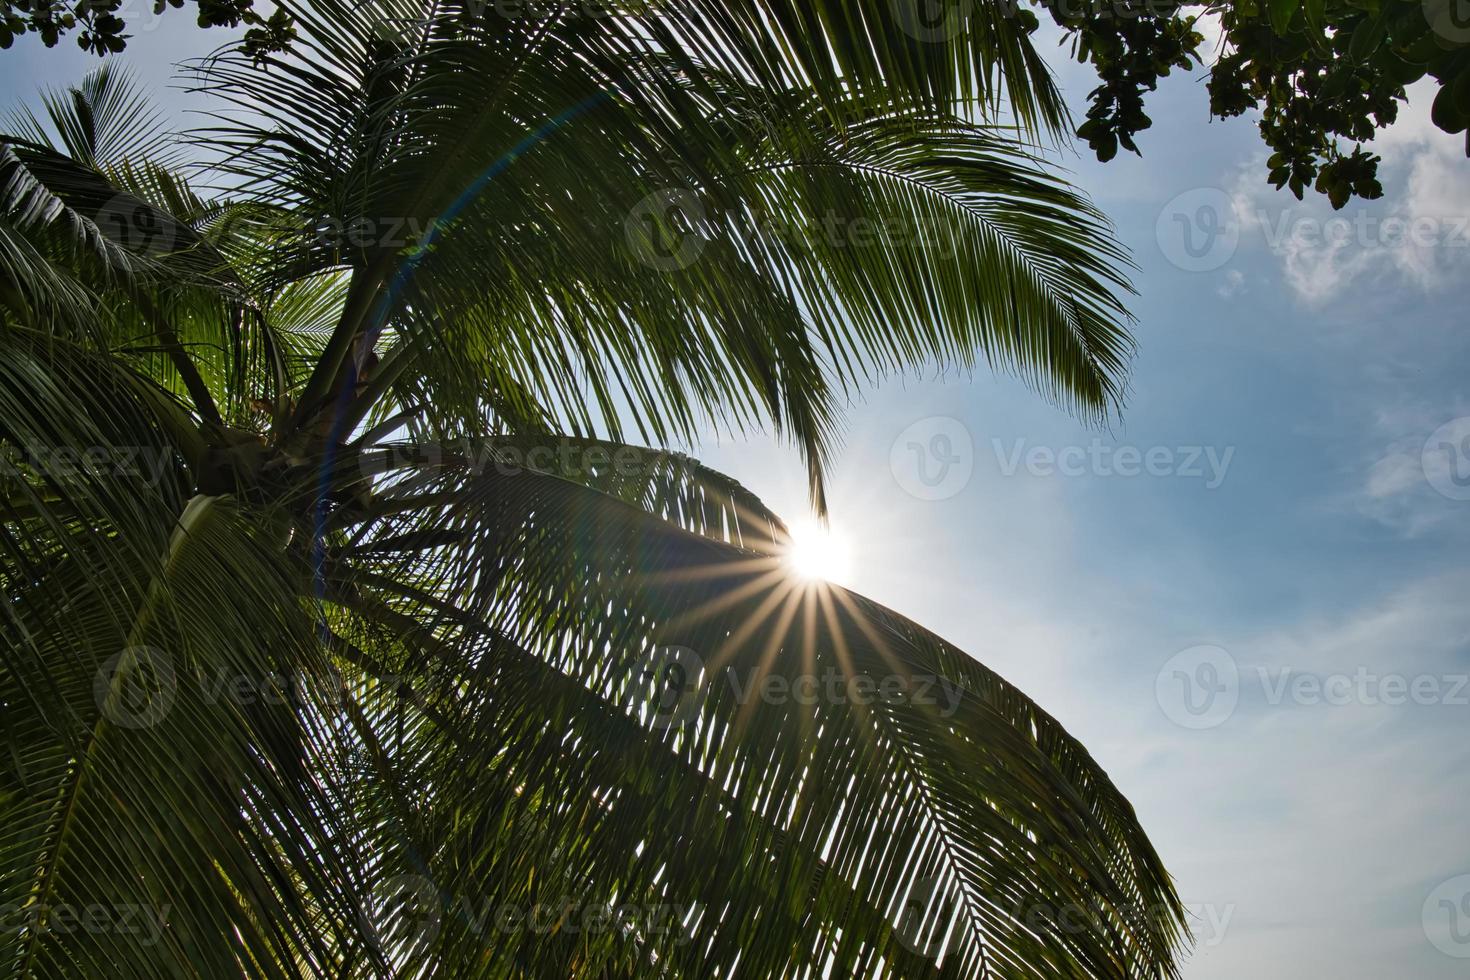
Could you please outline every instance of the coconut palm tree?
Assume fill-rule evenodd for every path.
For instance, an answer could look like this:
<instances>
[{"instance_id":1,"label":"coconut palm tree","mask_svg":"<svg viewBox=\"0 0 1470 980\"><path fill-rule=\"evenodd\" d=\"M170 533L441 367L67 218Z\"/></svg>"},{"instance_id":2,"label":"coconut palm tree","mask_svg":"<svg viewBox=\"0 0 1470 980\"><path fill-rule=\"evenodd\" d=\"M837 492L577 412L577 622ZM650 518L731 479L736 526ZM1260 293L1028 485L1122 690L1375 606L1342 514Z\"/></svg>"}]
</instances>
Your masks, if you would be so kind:
<instances>
[{"instance_id":1,"label":"coconut palm tree","mask_svg":"<svg viewBox=\"0 0 1470 980\"><path fill-rule=\"evenodd\" d=\"M971 3L935 28L880 0L692 0L639 6L318 0L299 8L289 54L218 52L190 75L222 108L185 142L167 140L140 94L109 68L11 119L0 147L0 563L5 639L0 667L0 960L12 975L225 976L1172 977L1185 923L1173 886L1126 800L1087 752L1032 701L961 651L860 595L793 576L782 559L787 529L750 491L677 452L706 428L773 431L802 452L815 511L841 405L871 378L935 363L1008 369L1085 418L1117 410L1129 356L1123 255L1098 214L1027 149L1057 134L1065 116L1046 70L1003 4Z\"/></svg>"}]
</instances>

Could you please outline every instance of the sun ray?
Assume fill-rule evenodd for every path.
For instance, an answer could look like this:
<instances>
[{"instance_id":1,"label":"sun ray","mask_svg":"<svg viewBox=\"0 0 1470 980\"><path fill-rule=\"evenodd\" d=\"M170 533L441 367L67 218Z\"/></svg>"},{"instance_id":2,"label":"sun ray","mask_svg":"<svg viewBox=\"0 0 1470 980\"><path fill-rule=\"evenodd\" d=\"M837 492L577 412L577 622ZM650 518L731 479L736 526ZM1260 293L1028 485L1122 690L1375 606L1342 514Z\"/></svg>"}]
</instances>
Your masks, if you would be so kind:
<instances>
[{"instance_id":1,"label":"sun ray","mask_svg":"<svg viewBox=\"0 0 1470 980\"><path fill-rule=\"evenodd\" d=\"M850 576L852 571L852 548L848 537L837 528L820 524L814 521L797 522L791 526L791 542L783 557L792 573L805 582L825 582L844 584Z\"/></svg>"}]
</instances>

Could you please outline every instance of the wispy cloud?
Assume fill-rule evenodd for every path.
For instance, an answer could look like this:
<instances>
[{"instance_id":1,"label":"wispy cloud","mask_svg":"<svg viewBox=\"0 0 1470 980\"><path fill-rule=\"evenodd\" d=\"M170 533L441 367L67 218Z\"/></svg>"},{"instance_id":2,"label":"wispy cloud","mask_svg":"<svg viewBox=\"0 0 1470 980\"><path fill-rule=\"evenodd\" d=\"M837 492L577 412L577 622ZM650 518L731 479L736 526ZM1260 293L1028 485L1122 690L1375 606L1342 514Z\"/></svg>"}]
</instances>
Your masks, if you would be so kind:
<instances>
[{"instance_id":1,"label":"wispy cloud","mask_svg":"<svg viewBox=\"0 0 1470 980\"><path fill-rule=\"evenodd\" d=\"M1185 975L1199 979L1287 976L1283 963L1303 963L1306 948L1323 975L1346 980L1374 980L1386 976L1455 976L1457 964L1429 946L1419 919L1425 895L1441 880L1468 870L1461 818L1470 750L1470 709L1463 705L1467 690L1451 691L1465 671L1470 640L1469 575L1420 579L1349 611L1308 615L1266 630L1224 640L1241 669L1241 706L1228 721L1211 730L1164 735L1156 763L1129 778L1166 780L1139 795L1166 801L1167 815L1154 819L1185 894L1234 911L1224 941L1199 950ZM1362 676L1369 677L1368 696L1329 700L1293 697L1290 685L1278 704L1267 703L1268 685L1305 678L1316 684ZM1436 681L1437 703L1375 703L1373 684L1388 676Z\"/></svg>"},{"instance_id":2,"label":"wispy cloud","mask_svg":"<svg viewBox=\"0 0 1470 980\"><path fill-rule=\"evenodd\" d=\"M1229 269L1224 272L1223 280L1216 288L1216 292L1221 298L1230 299L1242 293L1245 289L1246 277L1242 272L1236 269Z\"/></svg>"},{"instance_id":3,"label":"wispy cloud","mask_svg":"<svg viewBox=\"0 0 1470 980\"><path fill-rule=\"evenodd\" d=\"M1242 168L1232 192L1245 240L1262 243L1279 257L1284 279L1298 298L1312 305L1325 305L1338 298L1350 299L1354 290L1411 287L1428 292L1440 291L1461 283L1470 263L1470 173L1464 157L1462 137L1440 132L1427 117L1435 88L1421 84L1414 86L1397 122L1368 147L1383 157L1379 174L1387 194L1378 201L1351 200L1341 211L1333 211L1323 196L1311 192L1300 202L1260 181L1262 157Z\"/></svg>"},{"instance_id":4,"label":"wispy cloud","mask_svg":"<svg viewBox=\"0 0 1470 980\"><path fill-rule=\"evenodd\" d=\"M1470 487L1460 487L1470 466L1470 442L1470 405L1457 401L1432 407L1421 401L1378 410L1373 416L1368 443L1380 448L1366 459L1351 497L1352 508L1358 513L1410 539L1462 522L1470 500Z\"/></svg>"}]
</instances>

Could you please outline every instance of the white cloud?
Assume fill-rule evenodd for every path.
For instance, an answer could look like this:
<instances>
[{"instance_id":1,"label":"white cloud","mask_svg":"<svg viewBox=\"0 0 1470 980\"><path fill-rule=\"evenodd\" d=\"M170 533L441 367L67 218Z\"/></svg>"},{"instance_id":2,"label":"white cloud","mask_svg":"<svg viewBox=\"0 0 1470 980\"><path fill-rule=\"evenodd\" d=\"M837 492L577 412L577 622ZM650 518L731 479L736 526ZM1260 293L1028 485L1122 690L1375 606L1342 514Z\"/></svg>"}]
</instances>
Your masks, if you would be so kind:
<instances>
[{"instance_id":1,"label":"white cloud","mask_svg":"<svg viewBox=\"0 0 1470 980\"><path fill-rule=\"evenodd\" d=\"M1419 456L1396 452L1382 458L1370 469L1365 491L1370 498L1379 499L1396 495L1410 489L1417 489L1425 479Z\"/></svg>"},{"instance_id":2,"label":"white cloud","mask_svg":"<svg viewBox=\"0 0 1470 980\"><path fill-rule=\"evenodd\" d=\"M1470 434L1470 412L1463 403L1434 410L1422 403L1401 403L1391 407L1379 407L1371 422L1371 433L1381 447L1376 455L1366 459L1350 500L1351 510L1391 529L1408 539L1450 526L1461 519L1470 503L1444 493L1452 460L1425 447L1430 436L1450 424L1457 443L1460 435Z\"/></svg>"},{"instance_id":3,"label":"white cloud","mask_svg":"<svg viewBox=\"0 0 1470 980\"><path fill-rule=\"evenodd\" d=\"M1194 28L1203 36L1204 40L1200 47L1200 54L1207 64L1212 64L1218 59L1222 52L1224 31L1219 14L1214 12L1206 12L1195 19Z\"/></svg>"},{"instance_id":4,"label":"white cloud","mask_svg":"<svg viewBox=\"0 0 1470 980\"><path fill-rule=\"evenodd\" d=\"M1244 291L1245 285L1245 275L1237 269L1230 269L1225 271L1222 282L1216 287L1216 292L1221 298L1230 299Z\"/></svg>"},{"instance_id":5,"label":"white cloud","mask_svg":"<svg viewBox=\"0 0 1470 980\"><path fill-rule=\"evenodd\" d=\"M1218 729L1165 735L1165 750L1150 765L1125 775L1135 796L1147 802L1149 827L1187 899L1235 909L1223 942L1198 952L1184 973L1191 980L1312 975L1351 980L1396 976L1454 976L1457 965L1430 948L1419 925L1420 903L1433 883L1467 869L1462 815L1470 756L1470 708L1455 704L1266 705L1258 698L1249 708L1243 692L1241 709ZM1378 676L1449 678L1465 672L1465 647L1470 638L1469 575L1423 579L1346 614L1304 617L1279 628L1225 642L1247 677L1258 666L1319 676L1352 675L1361 667Z\"/></svg>"},{"instance_id":6,"label":"white cloud","mask_svg":"<svg viewBox=\"0 0 1470 980\"><path fill-rule=\"evenodd\" d=\"M1379 174L1386 196L1373 202L1355 199L1335 213L1324 197L1310 190L1302 202L1261 182L1259 174L1264 160L1259 156L1240 171L1233 196L1243 231L1279 256L1285 280L1300 299L1318 306L1359 287L1410 286L1433 292L1458 284L1470 263L1470 165L1464 157L1462 137L1440 132L1427 116L1435 91L1434 85L1414 85L1397 121L1368 147L1383 157Z\"/></svg>"}]
</instances>

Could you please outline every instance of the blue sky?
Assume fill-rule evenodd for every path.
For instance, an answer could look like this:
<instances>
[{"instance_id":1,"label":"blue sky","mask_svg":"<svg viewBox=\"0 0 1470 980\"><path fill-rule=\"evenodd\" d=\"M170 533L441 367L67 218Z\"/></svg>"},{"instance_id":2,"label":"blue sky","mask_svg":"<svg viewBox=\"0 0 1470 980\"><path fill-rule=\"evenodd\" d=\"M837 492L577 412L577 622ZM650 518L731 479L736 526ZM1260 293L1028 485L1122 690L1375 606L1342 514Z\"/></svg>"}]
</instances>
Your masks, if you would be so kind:
<instances>
[{"instance_id":1,"label":"blue sky","mask_svg":"<svg viewBox=\"0 0 1470 980\"><path fill-rule=\"evenodd\" d=\"M1149 102L1155 126L1140 139L1145 154L1101 165L1075 154L1060 159L1111 220L1137 260L1137 355L1125 419L1110 431L1088 430L1006 377L931 375L887 382L851 408L832 479L833 524L853 548L851 586L924 623L1018 684L1080 736L1132 800L1194 912L1199 944L1184 969L1187 979L1462 977L1470 970L1470 876L1464 805L1470 794L1470 570L1470 489L1453 478L1470 472L1470 332L1464 328L1470 251L1470 168L1459 141L1430 127L1423 92L1380 142L1386 198L1336 212L1313 197L1302 203L1267 187L1253 121L1210 121L1201 74L1172 77ZM720 438L695 448L703 460L738 477L789 517L804 512L804 478L794 454L763 439ZM0 57L6 100L74 79L96 62L67 43L46 53L29 37ZM135 39L125 59L144 80L163 87L175 62L219 41L178 11ZM1064 89L1079 110L1091 80L1060 52L1055 62ZM942 472L931 449L944 449L952 468L932 487L922 481ZM1223 233L1210 241L1202 207L1213 208ZM186 100L172 91L163 96L175 112Z\"/></svg>"}]
</instances>

